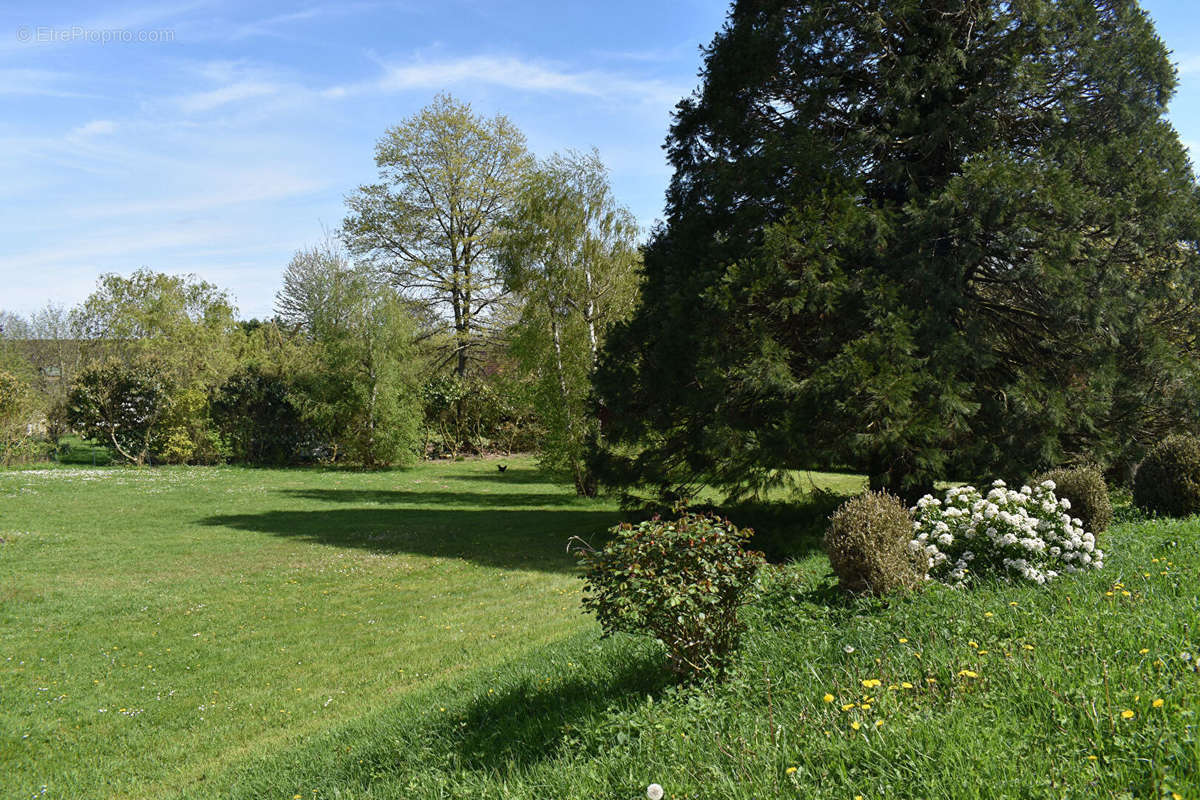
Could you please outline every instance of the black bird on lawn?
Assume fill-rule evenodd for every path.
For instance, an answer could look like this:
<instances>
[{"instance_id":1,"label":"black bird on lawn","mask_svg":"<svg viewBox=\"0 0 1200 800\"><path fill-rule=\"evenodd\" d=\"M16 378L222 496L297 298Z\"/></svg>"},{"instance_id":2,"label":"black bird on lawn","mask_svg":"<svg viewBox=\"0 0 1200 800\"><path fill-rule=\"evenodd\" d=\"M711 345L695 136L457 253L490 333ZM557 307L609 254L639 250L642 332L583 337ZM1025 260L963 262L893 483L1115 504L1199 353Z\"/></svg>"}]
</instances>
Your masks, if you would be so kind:
<instances>
[{"instance_id":1,"label":"black bird on lawn","mask_svg":"<svg viewBox=\"0 0 1200 800\"><path fill-rule=\"evenodd\" d=\"M499 472L504 473L507 469L507 465L505 464L500 464L496 466L498 467Z\"/></svg>"}]
</instances>

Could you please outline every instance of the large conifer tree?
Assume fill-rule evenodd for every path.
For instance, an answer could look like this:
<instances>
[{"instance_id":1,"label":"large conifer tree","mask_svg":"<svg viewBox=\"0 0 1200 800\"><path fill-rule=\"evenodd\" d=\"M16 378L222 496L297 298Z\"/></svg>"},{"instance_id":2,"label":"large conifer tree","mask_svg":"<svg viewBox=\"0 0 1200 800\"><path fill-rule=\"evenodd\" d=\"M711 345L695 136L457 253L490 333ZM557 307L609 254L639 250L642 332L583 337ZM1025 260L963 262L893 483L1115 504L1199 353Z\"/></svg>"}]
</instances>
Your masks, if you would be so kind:
<instances>
[{"instance_id":1,"label":"large conifer tree","mask_svg":"<svg viewBox=\"0 0 1200 800\"><path fill-rule=\"evenodd\" d=\"M706 54L701 90L680 104L667 146L676 172L668 194L667 219L648 247L641 309L611 337L597 379L614 449L596 458L608 482L678 489L704 480L740 492L756 489L787 468L834 464L869 472L873 483L911 493L937 479L1013 475L1083 455L1120 467L1161 431L1193 423L1200 197L1185 151L1164 116L1176 79L1167 51L1135 0L739 0Z\"/></svg>"}]
</instances>

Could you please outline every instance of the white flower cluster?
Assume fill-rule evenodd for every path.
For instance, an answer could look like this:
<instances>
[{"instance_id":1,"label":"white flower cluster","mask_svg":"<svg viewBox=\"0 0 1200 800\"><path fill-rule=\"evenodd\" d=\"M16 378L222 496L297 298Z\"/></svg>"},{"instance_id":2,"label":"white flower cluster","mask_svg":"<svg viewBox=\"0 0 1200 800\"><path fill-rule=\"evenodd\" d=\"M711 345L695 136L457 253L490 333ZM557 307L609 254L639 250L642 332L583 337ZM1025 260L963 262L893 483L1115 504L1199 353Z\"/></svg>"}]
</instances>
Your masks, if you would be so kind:
<instances>
[{"instance_id":1,"label":"white flower cluster","mask_svg":"<svg viewBox=\"0 0 1200 800\"><path fill-rule=\"evenodd\" d=\"M914 510L914 536L909 546L914 552L923 549L930 559L929 577L955 585L964 583L968 574L994 574L1043 584L1060 574L1103 567L1104 552L1097 548L1093 534L1084 530L1082 520L1069 516L1070 500L1055 498L1055 482L1047 480L1035 487L1023 486L1020 491L1009 490L1003 481L997 480L985 496L972 485L949 489L943 502L930 495L923 496Z\"/></svg>"}]
</instances>

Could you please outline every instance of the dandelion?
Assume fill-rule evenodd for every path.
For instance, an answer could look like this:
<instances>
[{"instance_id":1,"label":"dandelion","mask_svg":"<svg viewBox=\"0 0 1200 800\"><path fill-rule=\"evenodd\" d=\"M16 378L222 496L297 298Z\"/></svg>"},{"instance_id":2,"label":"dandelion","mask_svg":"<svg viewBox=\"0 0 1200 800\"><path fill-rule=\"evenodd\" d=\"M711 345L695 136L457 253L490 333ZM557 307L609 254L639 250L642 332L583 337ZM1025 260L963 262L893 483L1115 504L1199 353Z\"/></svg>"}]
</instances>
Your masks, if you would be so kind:
<instances>
[{"instance_id":1,"label":"dandelion","mask_svg":"<svg viewBox=\"0 0 1200 800\"><path fill-rule=\"evenodd\" d=\"M970 647L978 649L979 646L977 642L973 640L971 640L967 643Z\"/></svg>"},{"instance_id":2,"label":"dandelion","mask_svg":"<svg viewBox=\"0 0 1200 800\"><path fill-rule=\"evenodd\" d=\"M857 705L854 703L848 703L841 706L841 711L848 711L854 709Z\"/></svg>"},{"instance_id":3,"label":"dandelion","mask_svg":"<svg viewBox=\"0 0 1200 800\"><path fill-rule=\"evenodd\" d=\"M899 643L907 643L908 641L909 640L905 637L900 637L898 640Z\"/></svg>"},{"instance_id":4,"label":"dandelion","mask_svg":"<svg viewBox=\"0 0 1200 800\"><path fill-rule=\"evenodd\" d=\"M828 704L833 702L835 698L832 694L826 693L823 697L823 701Z\"/></svg>"},{"instance_id":5,"label":"dandelion","mask_svg":"<svg viewBox=\"0 0 1200 800\"><path fill-rule=\"evenodd\" d=\"M875 723L875 727L878 728L882 727L884 724L884 720L880 719L877 719Z\"/></svg>"},{"instance_id":6,"label":"dandelion","mask_svg":"<svg viewBox=\"0 0 1200 800\"><path fill-rule=\"evenodd\" d=\"M797 766L789 766L785 771L786 774L790 776L795 774L797 771Z\"/></svg>"},{"instance_id":7,"label":"dandelion","mask_svg":"<svg viewBox=\"0 0 1200 800\"><path fill-rule=\"evenodd\" d=\"M1157 708L1162 708L1164 704L1164 699L1158 698L1152 701L1152 707Z\"/></svg>"},{"instance_id":8,"label":"dandelion","mask_svg":"<svg viewBox=\"0 0 1200 800\"><path fill-rule=\"evenodd\" d=\"M1121 718L1126 720L1131 719L1135 716L1135 712L1131 710L1127 709L1121 712Z\"/></svg>"},{"instance_id":9,"label":"dandelion","mask_svg":"<svg viewBox=\"0 0 1200 800\"><path fill-rule=\"evenodd\" d=\"M648 800L661 800L664 795L664 791L660 784L652 783L647 787L646 794Z\"/></svg>"},{"instance_id":10,"label":"dandelion","mask_svg":"<svg viewBox=\"0 0 1200 800\"><path fill-rule=\"evenodd\" d=\"M913 688L913 684L909 682L906 681L901 683L901 687L904 689L911 689Z\"/></svg>"},{"instance_id":11,"label":"dandelion","mask_svg":"<svg viewBox=\"0 0 1200 800\"><path fill-rule=\"evenodd\" d=\"M881 681L877 679L865 679L860 681L861 685L865 688L872 688L877 687L881 685Z\"/></svg>"},{"instance_id":12,"label":"dandelion","mask_svg":"<svg viewBox=\"0 0 1200 800\"><path fill-rule=\"evenodd\" d=\"M852 730L856 731L860 730L861 724L857 721L853 721L850 723Z\"/></svg>"},{"instance_id":13,"label":"dandelion","mask_svg":"<svg viewBox=\"0 0 1200 800\"><path fill-rule=\"evenodd\" d=\"M1146 648L1141 648L1138 652L1143 655L1148 653L1150 649Z\"/></svg>"},{"instance_id":14,"label":"dandelion","mask_svg":"<svg viewBox=\"0 0 1200 800\"><path fill-rule=\"evenodd\" d=\"M964 669L965 670L960 670L957 674L959 677L976 678L979 676L975 671Z\"/></svg>"},{"instance_id":15,"label":"dandelion","mask_svg":"<svg viewBox=\"0 0 1200 800\"><path fill-rule=\"evenodd\" d=\"M855 648L850 645L845 645L842 650L847 654L851 654L855 652Z\"/></svg>"},{"instance_id":16,"label":"dandelion","mask_svg":"<svg viewBox=\"0 0 1200 800\"><path fill-rule=\"evenodd\" d=\"M1090 761L1094 761L1098 760L1098 757L1094 755L1088 755L1086 759Z\"/></svg>"}]
</instances>

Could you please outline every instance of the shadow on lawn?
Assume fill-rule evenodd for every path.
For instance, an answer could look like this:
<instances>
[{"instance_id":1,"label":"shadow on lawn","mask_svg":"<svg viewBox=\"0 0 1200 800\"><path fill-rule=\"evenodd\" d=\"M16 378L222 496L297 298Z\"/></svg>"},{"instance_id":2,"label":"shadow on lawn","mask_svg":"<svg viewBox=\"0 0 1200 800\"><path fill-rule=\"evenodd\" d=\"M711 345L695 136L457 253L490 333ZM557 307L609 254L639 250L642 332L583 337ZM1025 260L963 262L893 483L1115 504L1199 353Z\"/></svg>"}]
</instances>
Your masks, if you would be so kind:
<instances>
[{"instance_id":1,"label":"shadow on lawn","mask_svg":"<svg viewBox=\"0 0 1200 800\"><path fill-rule=\"evenodd\" d=\"M565 550L572 535L595 541L621 517L617 512L574 510L445 510L381 508L338 508L326 510L273 511L255 514L214 515L200 520L201 524L274 535L339 547L359 548L381 553L405 553L445 558L460 558L483 566L568 573L574 570L576 558Z\"/></svg>"},{"instance_id":2,"label":"shadow on lawn","mask_svg":"<svg viewBox=\"0 0 1200 800\"><path fill-rule=\"evenodd\" d=\"M589 675L539 686L532 677L527 677L518 685L476 701L468 707L454 747L467 768L492 771L504 764L509 769L522 767L554 757L575 730L588 726L634 698L644 699L647 695L656 696L675 679L663 666L661 654L638 655L600 676Z\"/></svg>"},{"instance_id":3,"label":"shadow on lawn","mask_svg":"<svg viewBox=\"0 0 1200 800\"><path fill-rule=\"evenodd\" d=\"M568 491L515 493L499 491L495 493L483 492L465 492L447 488L443 490L362 490L340 489L295 489L279 490L280 494L293 498L331 503L348 503L386 505L404 505L449 508L477 506L490 507L560 507L576 504L591 504Z\"/></svg>"}]
</instances>

